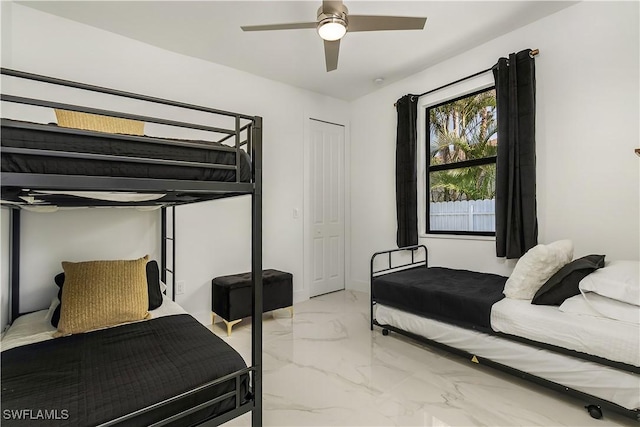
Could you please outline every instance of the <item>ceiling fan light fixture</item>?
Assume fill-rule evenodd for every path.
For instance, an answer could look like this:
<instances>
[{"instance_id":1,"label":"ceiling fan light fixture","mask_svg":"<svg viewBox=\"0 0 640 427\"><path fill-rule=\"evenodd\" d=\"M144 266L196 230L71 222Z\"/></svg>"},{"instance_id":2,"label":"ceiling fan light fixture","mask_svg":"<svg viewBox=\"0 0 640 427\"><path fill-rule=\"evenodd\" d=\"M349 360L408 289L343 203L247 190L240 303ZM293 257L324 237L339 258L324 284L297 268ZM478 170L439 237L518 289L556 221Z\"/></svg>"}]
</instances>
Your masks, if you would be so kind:
<instances>
[{"instance_id":1,"label":"ceiling fan light fixture","mask_svg":"<svg viewBox=\"0 0 640 427\"><path fill-rule=\"evenodd\" d=\"M348 10L342 0L323 0L317 11L317 19L313 22L298 22L277 24L242 26L242 31L263 31L280 30L311 29L315 28L319 36L323 40L326 71L329 72L337 69L340 41L347 32L364 32L398 30L423 30L427 17L388 16L384 15L349 15ZM376 80L376 84L381 84L385 80L381 78Z\"/></svg>"},{"instance_id":2,"label":"ceiling fan light fixture","mask_svg":"<svg viewBox=\"0 0 640 427\"><path fill-rule=\"evenodd\" d=\"M347 24L345 19L336 16L332 16L321 20L318 24L317 30L319 35L323 40L330 41L334 41L339 40L346 34L347 30Z\"/></svg>"}]
</instances>

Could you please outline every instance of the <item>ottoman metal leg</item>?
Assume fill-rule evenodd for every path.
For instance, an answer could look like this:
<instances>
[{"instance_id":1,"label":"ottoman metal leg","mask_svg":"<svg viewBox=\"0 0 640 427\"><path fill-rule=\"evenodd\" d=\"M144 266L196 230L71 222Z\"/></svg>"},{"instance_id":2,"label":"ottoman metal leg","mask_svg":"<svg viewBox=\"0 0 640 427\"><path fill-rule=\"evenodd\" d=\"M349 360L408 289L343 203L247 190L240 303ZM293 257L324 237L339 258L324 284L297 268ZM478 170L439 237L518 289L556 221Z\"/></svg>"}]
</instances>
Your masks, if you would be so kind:
<instances>
[{"instance_id":1,"label":"ottoman metal leg","mask_svg":"<svg viewBox=\"0 0 640 427\"><path fill-rule=\"evenodd\" d=\"M223 320L227 327L227 334L230 338L232 331L232 327L236 324L242 321L242 319L235 320L230 322L224 319Z\"/></svg>"},{"instance_id":2,"label":"ottoman metal leg","mask_svg":"<svg viewBox=\"0 0 640 427\"><path fill-rule=\"evenodd\" d=\"M293 318L294 316L294 307L292 306L288 306L290 307L284 307L283 310L285 309L289 310L290 314L290 317ZM276 312L277 314L278 310L273 310L271 313L272 317L275 318L276 318Z\"/></svg>"},{"instance_id":3,"label":"ottoman metal leg","mask_svg":"<svg viewBox=\"0 0 640 427\"><path fill-rule=\"evenodd\" d=\"M242 319L240 319L232 321L227 321L226 319L222 318L222 319L225 324L227 328L227 336L231 336L232 331L232 327L236 324L242 321ZM216 313L212 311L212 326L214 326Z\"/></svg>"}]
</instances>

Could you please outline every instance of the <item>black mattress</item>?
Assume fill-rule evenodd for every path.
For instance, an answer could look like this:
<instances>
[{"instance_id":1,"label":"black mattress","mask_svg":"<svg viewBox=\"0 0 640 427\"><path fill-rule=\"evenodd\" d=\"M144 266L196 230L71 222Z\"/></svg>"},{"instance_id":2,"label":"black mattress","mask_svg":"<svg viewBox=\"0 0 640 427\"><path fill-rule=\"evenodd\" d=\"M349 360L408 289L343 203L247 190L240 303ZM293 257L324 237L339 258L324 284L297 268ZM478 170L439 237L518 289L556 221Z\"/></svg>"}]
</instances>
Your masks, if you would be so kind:
<instances>
[{"instance_id":1,"label":"black mattress","mask_svg":"<svg viewBox=\"0 0 640 427\"><path fill-rule=\"evenodd\" d=\"M438 267L418 267L374 277L372 284L373 299L378 303L422 316L464 327L485 331L490 330L491 305L504 298L503 291L507 277L492 274Z\"/></svg>"},{"instance_id":2,"label":"black mattress","mask_svg":"<svg viewBox=\"0 0 640 427\"><path fill-rule=\"evenodd\" d=\"M134 137L90 131L69 130L53 125L37 125L31 124L30 128L14 127L10 125L12 121L5 121L2 127L1 139L3 147L25 148L123 156L232 165L236 164L236 151L210 150L190 146L183 141L175 140L176 145L168 145L157 142L168 140L149 137ZM143 178L236 182L235 170L230 170L115 161L79 159L3 153L1 159L1 172L47 174L80 175ZM241 149L240 176L241 182L249 182L251 174L250 160L247 153ZM229 147L216 142L206 142L207 146L215 148ZM204 141L190 141L200 143Z\"/></svg>"},{"instance_id":3,"label":"black mattress","mask_svg":"<svg viewBox=\"0 0 640 427\"><path fill-rule=\"evenodd\" d=\"M2 352L1 363L3 425L73 426L96 425L132 412L244 368L246 364L237 352L192 317L185 314L169 316L51 340L19 347ZM187 401L172 402L169 407L155 410L122 424L133 426L147 425L235 389L235 379L197 393ZM219 415L235 407L235 398L228 398L212 407L181 420L174 425L191 425L215 414ZM37 417L37 410L47 410L58 419L17 420L6 417L7 411L17 411L31 409L30 418ZM245 399L249 391L249 375L243 374L241 385L241 396Z\"/></svg>"}]
</instances>

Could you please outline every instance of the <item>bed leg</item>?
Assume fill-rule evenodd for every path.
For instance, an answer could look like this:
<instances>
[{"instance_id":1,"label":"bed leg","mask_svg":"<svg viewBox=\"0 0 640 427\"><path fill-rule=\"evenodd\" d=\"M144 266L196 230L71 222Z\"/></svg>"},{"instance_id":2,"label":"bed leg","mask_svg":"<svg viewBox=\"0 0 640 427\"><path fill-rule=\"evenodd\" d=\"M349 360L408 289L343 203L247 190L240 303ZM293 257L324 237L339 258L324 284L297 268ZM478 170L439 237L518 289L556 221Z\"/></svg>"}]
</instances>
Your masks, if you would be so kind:
<instances>
[{"instance_id":1,"label":"bed leg","mask_svg":"<svg viewBox=\"0 0 640 427\"><path fill-rule=\"evenodd\" d=\"M389 334L389 330L385 328L383 328L382 331L383 336L388 336Z\"/></svg>"},{"instance_id":2,"label":"bed leg","mask_svg":"<svg viewBox=\"0 0 640 427\"><path fill-rule=\"evenodd\" d=\"M370 313L370 330L373 331L374 329L374 303L373 298L371 298Z\"/></svg>"}]
</instances>

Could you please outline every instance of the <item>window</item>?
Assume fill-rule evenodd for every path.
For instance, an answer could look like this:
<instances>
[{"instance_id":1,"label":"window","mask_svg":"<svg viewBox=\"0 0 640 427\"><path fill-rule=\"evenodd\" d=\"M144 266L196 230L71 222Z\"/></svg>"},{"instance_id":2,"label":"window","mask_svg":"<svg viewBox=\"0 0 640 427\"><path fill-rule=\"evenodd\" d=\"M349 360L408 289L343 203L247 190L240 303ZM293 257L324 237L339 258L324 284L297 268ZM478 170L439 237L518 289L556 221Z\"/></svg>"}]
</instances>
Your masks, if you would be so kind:
<instances>
[{"instance_id":1,"label":"window","mask_svg":"<svg viewBox=\"0 0 640 427\"><path fill-rule=\"evenodd\" d=\"M427 174L427 222L426 227L427 233L450 234L495 235L495 193L496 159L498 139L497 132L497 115L495 89L490 88L426 108Z\"/></svg>"}]
</instances>

